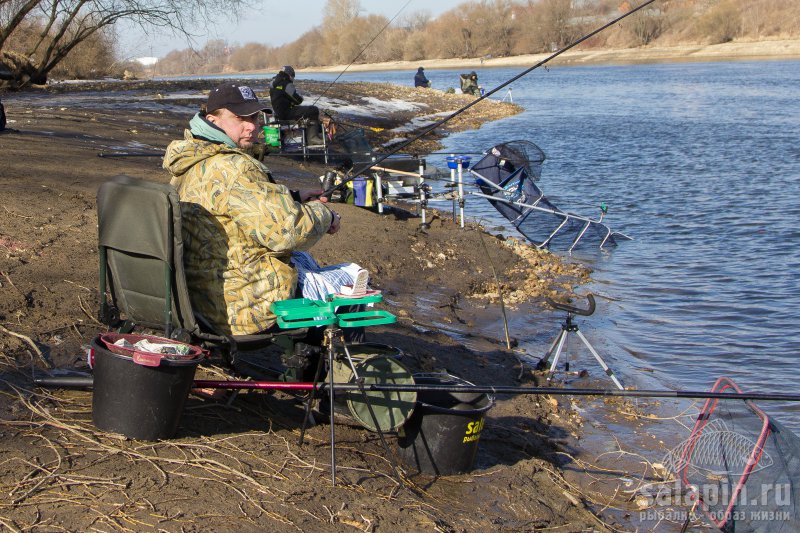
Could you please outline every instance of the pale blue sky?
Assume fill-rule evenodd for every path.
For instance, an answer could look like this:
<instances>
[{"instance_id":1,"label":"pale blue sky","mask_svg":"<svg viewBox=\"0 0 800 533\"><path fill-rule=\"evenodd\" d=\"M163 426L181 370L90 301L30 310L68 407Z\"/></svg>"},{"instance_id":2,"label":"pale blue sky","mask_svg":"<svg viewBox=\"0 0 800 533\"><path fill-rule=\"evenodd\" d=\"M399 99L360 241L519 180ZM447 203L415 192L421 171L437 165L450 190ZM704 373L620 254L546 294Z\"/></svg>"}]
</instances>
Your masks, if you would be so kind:
<instances>
[{"instance_id":1,"label":"pale blue sky","mask_svg":"<svg viewBox=\"0 0 800 533\"><path fill-rule=\"evenodd\" d=\"M321 24L323 8L327 0L263 0L254 2L255 7L240 14L239 22L219 23L210 35L198 39L193 43L170 36L143 35L138 28L134 29L127 26L119 28L121 48L126 59L147 56L162 57L171 50L187 48L191 46L201 49L208 39L224 39L231 43L243 44L249 42L255 42L271 45L280 45L294 40L306 31ZM419 11L429 11L434 18L468 0L411 0L410 4L402 11L400 17ZM380 14L392 19L407 0L361 0L362 14Z\"/></svg>"}]
</instances>

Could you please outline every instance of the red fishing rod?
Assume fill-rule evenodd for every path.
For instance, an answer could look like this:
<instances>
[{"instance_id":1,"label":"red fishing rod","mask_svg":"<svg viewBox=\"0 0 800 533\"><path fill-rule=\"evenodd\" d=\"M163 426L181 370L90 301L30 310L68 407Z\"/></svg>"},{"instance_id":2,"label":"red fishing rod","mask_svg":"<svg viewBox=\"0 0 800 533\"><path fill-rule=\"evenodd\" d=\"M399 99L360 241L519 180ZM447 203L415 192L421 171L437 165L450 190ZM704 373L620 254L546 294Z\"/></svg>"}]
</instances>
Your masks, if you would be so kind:
<instances>
[{"instance_id":1,"label":"red fishing rod","mask_svg":"<svg viewBox=\"0 0 800 533\"><path fill-rule=\"evenodd\" d=\"M363 384L364 391L373 392L435 392L487 394L579 396L657 398L712 399L735 400L800 402L800 394L766 393L761 392L731 393L727 392L656 390L578 389L547 387L488 386L472 385L418 384L404 385L398 384ZM240 390L270 390L327 392L330 387L328 383L267 381L221 380L194 380L192 387L204 388ZM57 376L36 378L33 383L38 386L60 388L90 388L93 384L93 376ZM334 391L349 392L361 391L359 384L346 383L332 385Z\"/></svg>"}]
</instances>

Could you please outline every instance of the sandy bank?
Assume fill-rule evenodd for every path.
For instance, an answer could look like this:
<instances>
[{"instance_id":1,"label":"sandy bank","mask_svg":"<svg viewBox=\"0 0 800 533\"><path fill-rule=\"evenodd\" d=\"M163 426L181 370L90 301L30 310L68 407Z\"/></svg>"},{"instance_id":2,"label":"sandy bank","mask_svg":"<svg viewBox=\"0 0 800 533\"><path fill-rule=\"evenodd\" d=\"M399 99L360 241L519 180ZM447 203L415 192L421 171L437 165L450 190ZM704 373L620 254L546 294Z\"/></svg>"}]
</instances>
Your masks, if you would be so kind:
<instances>
[{"instance_id":1,"label":"sandy bank","mask_svg":"<svg viewBox=\"0 0 800 533\"><path fill-rule=\"evenodd\" d=\"M583 49L579 47L561 54L549 64L554 65L630 64L643 63L686 62L800 59L800 40L768 40L766 41L741 41L712 45L680 45L667 47L653 46L625 49ZM551 54L534 54L498 58L436 59L417 61L399 61L369 64L354 64L349 67L348 71L414 70L420 66L430 69L456 69L502 67L530 67L547 58ZM304 70L310 72L341 72L347 65L327 66Z\"/></svg>"},{"instance_id":2,"label":"sandy bank","mask_svg":"<svg viewBox=\"0 0 800 533\"><path fill-rule=\"evenodd\" d=\"M398 483L378 437L346 419L336 426L339 479L335 488L329 482L329 430L325 422L308 430L304 447L296 444L303 413L294 398L283 394L248 393L220 403L192 397L176 438L156 443L141 443L96 430L91 422L91 394L85 391L48 391L32 386L31 373L44 373L44 359L61 368L86 367L83 345L106 328L95 319L99 299L95 195L99 184L118 173L161 182L169 180L157 157L98 157L98 153L125 150L158 151L180 136L191 113L140 105L136 109L106 105L111 95L92 105L58 105L60 95L40 94L36 108L25 93L5 101L14 130L0 136L4 159L0 169L0 186L5 194L0 211L0 385L0 462L4 467L0 488L9 497L0 504L0 522L11 530L58 529L240 531L421 530L472 531L549 529L563 531L622 528L602 505L595 507L562 474L570 436L578 430L574 411L542 396L498 397L485 426L475 474L434 479L420 474ZM368 268L387 297L387 307L400 317L398 324L374 329L374 340L401 348L414 371L448 371L475 382L501 385L532 384L530 367L521 368L517 354L492 340L469 335L491 316L497 320L497 304L484 296L496 289L489 256L508 286L524 284L528 276L535 276L538 298L585 281L585 271L549 253L536 251L526 260L510 242L458 228L447 216L432 216L430 230L420 233L418 219L403 210L381 215L349 205L336 204L344 219L342 231L314 247L315 256L326 264L351 258ZM294 187L311 185L323 169L272 155L268 161L276 178ZM434 114L460 104L459 95L451 101L426 101ZM165 91L149 84L136 92L157 101ZM457 339L442 333L444 328L464 331Z\"/></svg>"}]
</instances>

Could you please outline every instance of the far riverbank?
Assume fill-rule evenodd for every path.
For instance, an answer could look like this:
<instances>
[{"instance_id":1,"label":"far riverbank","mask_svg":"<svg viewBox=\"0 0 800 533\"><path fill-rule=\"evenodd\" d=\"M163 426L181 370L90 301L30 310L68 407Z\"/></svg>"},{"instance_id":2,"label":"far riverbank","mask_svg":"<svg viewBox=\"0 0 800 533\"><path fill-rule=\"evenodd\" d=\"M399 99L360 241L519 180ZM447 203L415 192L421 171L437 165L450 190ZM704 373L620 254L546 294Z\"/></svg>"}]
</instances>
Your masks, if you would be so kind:
<instances>
[{"instance_id":1,"label":"far riverbank","mask_svg":"<svg viewBox=\"0 0 800 533\"><path fill-rule=\"evenodd\" d=\"M586 49L578 48L565 52L554 59L550 65L640 64L645 63L724 61L800 59L800 40L794 39L785 40L739 41L712 45L690 44L671 46L648 46L625 49ZM345 70L354 71L413 70L421 66L427 69L466 69L498 67L531 66L548 58L552 54L532 54L506 57L497 57L442 59L432 59L416 61L397 61L378 63L328 66L297 70L308 72L339 72Z\"/></svg>"}]
</instances>

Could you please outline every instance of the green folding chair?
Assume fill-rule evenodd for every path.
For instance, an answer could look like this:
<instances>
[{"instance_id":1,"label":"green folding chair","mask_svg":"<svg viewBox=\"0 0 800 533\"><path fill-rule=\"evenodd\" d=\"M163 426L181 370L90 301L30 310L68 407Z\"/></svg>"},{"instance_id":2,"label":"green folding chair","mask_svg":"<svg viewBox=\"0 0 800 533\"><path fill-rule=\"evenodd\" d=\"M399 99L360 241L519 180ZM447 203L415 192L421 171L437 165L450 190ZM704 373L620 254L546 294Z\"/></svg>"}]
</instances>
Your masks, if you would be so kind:
<instances>
[{"instance_id":1,"label":"green folding chair","mask_svg":"<svg viewBox=\"0 0 800 533\"><path fill-rule=\"evenodd\" d=\"M101 185L97 197L99 238L100 288L100 321L121 332L130 332L137 328L145 328L163 332L163 336L186 342L198 343L220 352L231 367L236 363L238 352L260 349L275 342L286 350L291 350L292 338L305 336L307 328L265 334L236 336L219 332L198 313L193 312L183 266L183 244L180 201L177 192L171 185L147 181L120 175Z\"/></svg>"}]
</instances>

